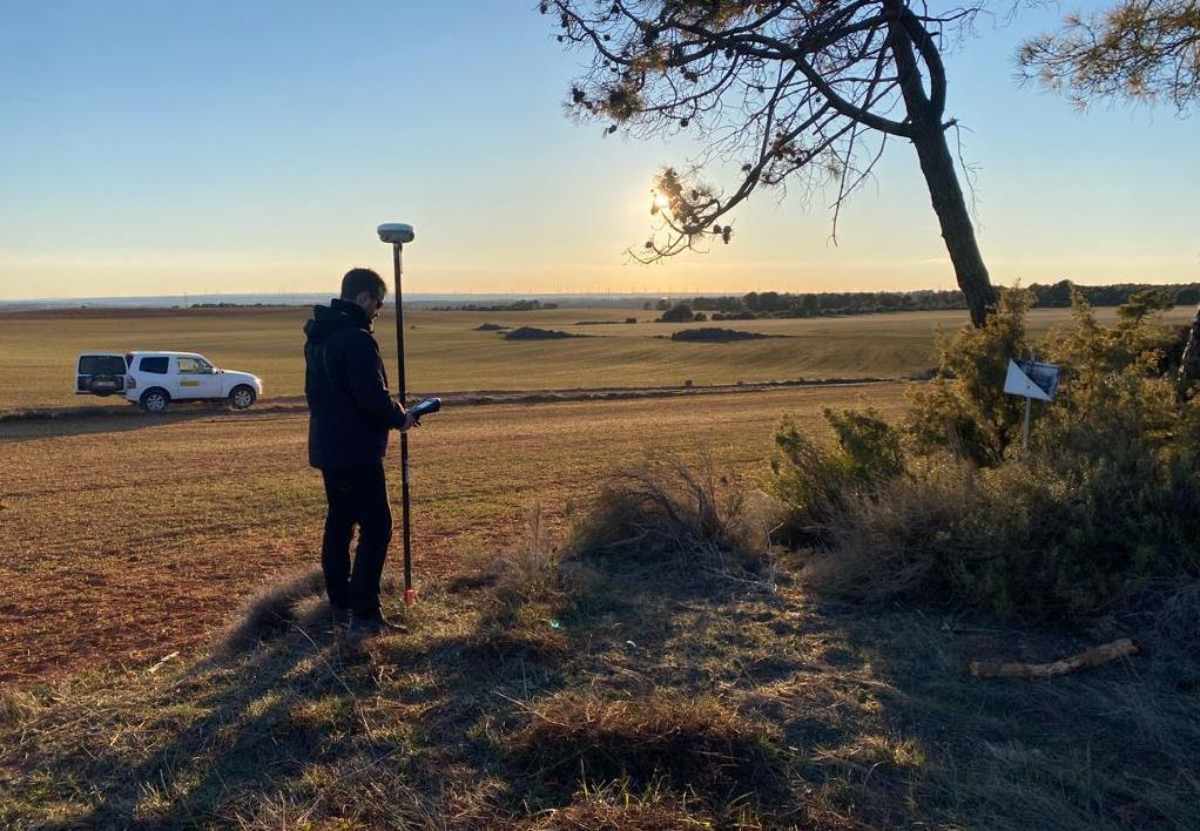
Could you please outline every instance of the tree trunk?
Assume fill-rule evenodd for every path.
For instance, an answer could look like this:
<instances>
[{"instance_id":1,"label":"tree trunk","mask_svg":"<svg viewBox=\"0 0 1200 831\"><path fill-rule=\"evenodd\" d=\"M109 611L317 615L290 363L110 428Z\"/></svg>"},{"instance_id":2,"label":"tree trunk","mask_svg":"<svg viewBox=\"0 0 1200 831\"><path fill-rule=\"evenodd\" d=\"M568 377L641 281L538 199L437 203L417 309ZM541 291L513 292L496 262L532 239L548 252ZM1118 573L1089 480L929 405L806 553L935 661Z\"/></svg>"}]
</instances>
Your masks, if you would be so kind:
<instances>
[{"instance_id":1,"label":"tree trunk","mask_svg":"<svg viewBox=\"0 0 1200 831\"><path fill-rule=\"evenodd\" d=\"M926 93L921 71L914 53L913 28L921 25L909 18L909 29L903 21L907 10L901 0L885 0L884 6L889 16L889 40L896 62L901 89L912 130L911 136L960 288L965 295L973 325L981 328L996 307L996 296L976 240L973 228L946 139L942 121L945 87L945 70L935 52L927 48L922 52L931 75L932 98ZM914 32L928 48L929 34L923 28Z\"/></svg>"},{"instance_id":2,"label":"tree trunk","mask_svg":"<svg viewBox=\"0 0 1200 831\"><path fill-rule=\"evenodd\" d=\"M953 264L958 284L966 299L973 324L981 328L996 307L996 295L977 243L973 227L941 123L918 125L918 133L913 140L946 246Z\"/></svg>"},{"instance_id":3,"label":"tree trunk","mask_svg":"<svg viewBox=\"0 0 1200 831\"><path fill-rule=\"evenodd\" d=\"M1198 306L1189 331L1188 340L1183 353L1178 378L1178 388L1180 399L1185 398L1189 389L1193 382L1200 378L1200 304Z\"/></svg>"}]
</instances>

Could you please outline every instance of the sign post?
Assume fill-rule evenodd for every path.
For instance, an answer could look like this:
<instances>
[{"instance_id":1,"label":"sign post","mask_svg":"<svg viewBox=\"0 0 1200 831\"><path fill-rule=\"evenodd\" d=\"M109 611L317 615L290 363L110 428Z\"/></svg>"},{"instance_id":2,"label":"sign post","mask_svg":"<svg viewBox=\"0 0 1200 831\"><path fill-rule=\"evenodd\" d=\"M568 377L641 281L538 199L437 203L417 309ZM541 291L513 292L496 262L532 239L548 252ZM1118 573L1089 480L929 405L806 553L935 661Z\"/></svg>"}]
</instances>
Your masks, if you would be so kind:
<instances>
[{"instance_id":1,"label":"sign post","mask_svg":"<svg viewBox=\"0 0 1200 831\"><path fill-rule=\"evenodd\" d=\"M1024 397L1026 401L1023 426L1023 454L1027 454L1030 428L1032 400L1052 401L1056 395L1060 371L1058 366L1033 360L1019 361L1010 359L1003 391L1008 394Z\"/></svg>"}]
</instances>

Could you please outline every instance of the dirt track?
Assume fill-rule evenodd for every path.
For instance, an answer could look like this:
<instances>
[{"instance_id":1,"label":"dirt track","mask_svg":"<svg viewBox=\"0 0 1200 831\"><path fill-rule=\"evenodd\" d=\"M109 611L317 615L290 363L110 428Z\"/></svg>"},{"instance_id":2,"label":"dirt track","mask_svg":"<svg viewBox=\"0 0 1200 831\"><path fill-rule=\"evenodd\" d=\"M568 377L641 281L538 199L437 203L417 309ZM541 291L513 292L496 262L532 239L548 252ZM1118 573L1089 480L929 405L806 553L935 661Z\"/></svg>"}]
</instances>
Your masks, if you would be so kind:
<instances>
[{"instance_id":1,"label":"dirt track","mask_svg":"<svg viewBox=\"0 0 1200 831\"><path fill-rule=\"evenodd\" d=\"M897 379L864 377L859 378L801 379L765 383L726 385L590 388L534 390L478 390L441 394L444 404L453 407L504 404L521 404L526 405L580 401L604 401L755 392L812 387L851 387L875 384L895 384ZM74 407L38 408L0 412L0 439L4 438L9 427L22 422L127 417L156 418L143 413L129 402L120 401L115 398L96 398L99 403ZM248 415L267 413L289 413L308 412L304 396L277 396L262 399ZM203 411L216 412L229 409L224 403L198 403L173 404L174 415L188 415ZM412 402L436 393L431 392L413 392L407 399Z\"/></svg>"}]
</instances>

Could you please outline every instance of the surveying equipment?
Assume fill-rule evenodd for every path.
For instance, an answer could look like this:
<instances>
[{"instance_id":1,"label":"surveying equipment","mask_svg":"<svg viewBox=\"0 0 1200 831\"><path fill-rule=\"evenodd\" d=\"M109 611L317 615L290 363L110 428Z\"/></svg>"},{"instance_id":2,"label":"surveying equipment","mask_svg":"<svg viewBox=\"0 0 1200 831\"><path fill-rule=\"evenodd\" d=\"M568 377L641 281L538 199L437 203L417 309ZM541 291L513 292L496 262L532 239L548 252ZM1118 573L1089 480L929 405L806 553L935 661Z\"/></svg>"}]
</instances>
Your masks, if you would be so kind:
<instances>
[{"instance_id":1,"label":"surveying equipment","mask_svg":"<svg viewBox=\"0 0 1200 831\"><path fill-rule=\"evenodd\" d=\"M403 314L401 283L402 267L401 263L403 244L414 241L415 235L411 224L389 223L378 226L377 232L382 242L392 244L394 272L399 400L403 403L406 399L406 383ZM409 457L407 432L401 432L401 439L403 547L404 553L404 601L406 606L411 606L415 600L415 591L412 586L410 515Z\"/></svg>"},{"instance_id":2,"label":"surveying equipment","mask_svg":"<svg viewBox=\"0 0 1200 831\"><path fill-rule=\"evenodd\" d=\"M430 397L422 400L412 407L408 409L408 413L417 421L425 415L438 412L442 404L441 399L437 397Z\"/></svg>"}]
</instances>

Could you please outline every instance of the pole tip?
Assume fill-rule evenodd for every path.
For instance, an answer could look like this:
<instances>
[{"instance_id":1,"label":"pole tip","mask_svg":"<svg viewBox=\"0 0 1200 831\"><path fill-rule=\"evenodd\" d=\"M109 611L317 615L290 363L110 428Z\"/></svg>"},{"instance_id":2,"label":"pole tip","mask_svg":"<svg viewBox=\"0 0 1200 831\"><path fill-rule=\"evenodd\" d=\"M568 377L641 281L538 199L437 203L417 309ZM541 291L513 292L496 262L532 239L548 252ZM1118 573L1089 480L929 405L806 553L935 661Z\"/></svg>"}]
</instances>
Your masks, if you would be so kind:
<instances>
[{"instance_id":1,"label":"pole tip","mask_svg":"<svg viewBox=\"0 0 1200 831\"><path fill-rule=\"evenodd\" d=\"M416 590L411 588L404 590L404 602L406 607L411 606L416 602Z\"/></svg>"}]
</instances>

